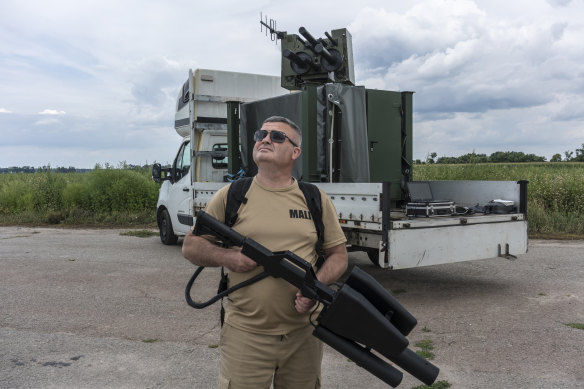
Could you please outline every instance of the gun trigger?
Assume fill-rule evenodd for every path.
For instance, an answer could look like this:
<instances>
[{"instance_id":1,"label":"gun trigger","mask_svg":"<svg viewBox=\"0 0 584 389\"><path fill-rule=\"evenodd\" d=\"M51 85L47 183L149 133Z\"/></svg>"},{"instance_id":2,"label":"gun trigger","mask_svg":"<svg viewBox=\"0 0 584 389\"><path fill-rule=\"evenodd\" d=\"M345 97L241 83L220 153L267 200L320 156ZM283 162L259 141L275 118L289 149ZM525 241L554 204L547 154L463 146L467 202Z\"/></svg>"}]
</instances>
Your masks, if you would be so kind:
<instances>
[{"instance_id":1,"label":"gun trigger","mask_svg":"<svg viewBox=\"0 0 584 389\"><path fill-rule=\"evenodd\" d=\"M310 288L305 285L306 286L303 286L301 290L301 294L305 297L309 298L310 299L315 299L317 296L317 294L315 290L311 288Z\"/></svg>"}]
</instances>

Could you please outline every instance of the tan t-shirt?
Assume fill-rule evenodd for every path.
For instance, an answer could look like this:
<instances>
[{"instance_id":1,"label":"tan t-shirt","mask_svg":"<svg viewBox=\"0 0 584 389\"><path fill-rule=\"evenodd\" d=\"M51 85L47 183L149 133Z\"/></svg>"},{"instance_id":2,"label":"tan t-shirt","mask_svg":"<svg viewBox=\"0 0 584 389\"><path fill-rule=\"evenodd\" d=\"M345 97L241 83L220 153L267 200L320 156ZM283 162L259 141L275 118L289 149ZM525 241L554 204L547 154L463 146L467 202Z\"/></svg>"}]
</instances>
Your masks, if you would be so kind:
<instances>
[{"instance_id":1,"label":"tan t-shirt","mask_svg":"<svg viewBox=\"0 0 584 389\"><path fill-rule=\"evenodd\" d=\"M317 259L315 247L317 240L316 230L303 194L295 180L289 187L275 189L264 187L254 179L246 195L247 203L241 204L236 222L233 229L243 235L252 239L273 251L291 251L310 263L315 264ZM299 314L294 307L295 295L298 289L284 280L271 277L267 277L259 281L229 294L225 308L225 321L236 328L257 333L276 335L286 334L309 324L309 314ZM336 211L329 197L321 191L322 207L322 218L324 226L324 250L346 242L344 234L338 222ZM220 189L213 197L206 207L206 212L223 222L229 185ZM229 283L230 287L248 279L264 271L260 266L252 271L243 273L229 272Z\"/></svg>"}]
</instances>

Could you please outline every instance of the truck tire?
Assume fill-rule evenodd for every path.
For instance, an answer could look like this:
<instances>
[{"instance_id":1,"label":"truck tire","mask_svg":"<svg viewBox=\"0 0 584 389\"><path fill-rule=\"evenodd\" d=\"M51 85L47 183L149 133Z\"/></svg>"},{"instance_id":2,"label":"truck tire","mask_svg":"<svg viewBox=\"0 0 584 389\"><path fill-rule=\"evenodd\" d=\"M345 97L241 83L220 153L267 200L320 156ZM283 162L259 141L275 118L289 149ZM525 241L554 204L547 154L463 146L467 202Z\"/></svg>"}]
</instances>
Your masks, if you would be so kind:
<instances>
[{"instance_id":1,"label":"truck tire","mask_svg":"<svg viewBox=\"0 0 584 389\"><path fill-rule=\"evenodd\" d=\"M172 245L177 244L178 238L173 231L171 219L169 214L166 209L162 211L159 226L160 234L160 238L163 244L168 245Z\"/></svg>"}]
</instances>

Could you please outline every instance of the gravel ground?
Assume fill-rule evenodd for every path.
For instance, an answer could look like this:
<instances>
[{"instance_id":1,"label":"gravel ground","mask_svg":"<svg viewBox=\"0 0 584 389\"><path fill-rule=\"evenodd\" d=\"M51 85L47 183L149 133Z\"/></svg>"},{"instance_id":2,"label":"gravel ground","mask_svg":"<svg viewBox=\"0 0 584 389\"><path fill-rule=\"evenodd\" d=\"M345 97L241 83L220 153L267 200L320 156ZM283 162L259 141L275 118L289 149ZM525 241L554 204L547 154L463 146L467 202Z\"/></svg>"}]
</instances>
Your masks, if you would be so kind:
<instances>
[{"instance_id":1,"label":"gravel ground","mask_svg":"<svg viewBox=\"0 0 584 389\"><path fill-rule=\"evenodd\" d=\"M163 246L157 237L142 238L120 235L120 230L103 230L0 227L0 388L215 388L217 380L219 351L216 347L219 333L218 304L200 311L191 309L184 301L184 286L195 268L181 257L180 246ZM420 323L409 336L413 351L417 342L429 339L433 346L434 362L441 370L438 380L447 381L454 388L584 388L584 330L570 327L567 323L584 323L584 241L552 241L532 240L528 254L512 262L502 258L395 271L374 268L363 254L351 253L351 262L371 274L398 298ZM327 346L323 363L323 388L386 388L382 382ZM216 291L218 273L216 269L205 269L193 292L202 299ZM422 384L406 373L400 388L412 388Z\"/></svg>"}]
</instances>

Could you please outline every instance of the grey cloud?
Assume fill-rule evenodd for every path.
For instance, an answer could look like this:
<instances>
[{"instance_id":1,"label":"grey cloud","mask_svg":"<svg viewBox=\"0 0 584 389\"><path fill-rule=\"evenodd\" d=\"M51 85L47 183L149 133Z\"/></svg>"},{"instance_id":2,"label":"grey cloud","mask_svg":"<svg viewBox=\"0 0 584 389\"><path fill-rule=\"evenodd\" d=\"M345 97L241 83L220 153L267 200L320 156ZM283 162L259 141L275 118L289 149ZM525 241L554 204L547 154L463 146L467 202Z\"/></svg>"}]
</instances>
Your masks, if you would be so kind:
<instances>
[{"instance_id":1,"label":"grey cloud","mask_svg":"<svg viewBox=\"0 0 584 389\"><path fill-rule=\"evenodd\" d=\"M551 29L551 33L554 40L556 41L561 39L568 25L567 23L556 23L552 25Z\"/></svg>"},{"instance_id":2,"label":"grey cloud","mask_svg":"<svg viewBox=\"0 0 584 389\"><path fill-rule=\"evenodd\" d=\"M573 0L547 0L547 3L551 5L553 7L565 7L569 5L572 1Z\"/></svg>"},{"instance_id":3,"label":"grey cloud","mask_svg":"<svg viewBox=\"0 0 584 389\"><path fill-rule=\"evenodd\" d=\"M418 112L485 112L489 110L513 109L537 106L553 101L553 95L548 91L563 88L576 94L583 90L582 73L577 59L580 54L567 55L563 50L554 46L553 42L562 38L569 27L565 23L548 26L517 26L509 25L494 32L484 32L469 39L463 34L459 35L460 40L429 51L424 49L425 42L412 44L410 51L415 52L407 58L388 62L378 61L359 75L365 78L379 81L380 77L385 81L385 88L417 91ZM417 36L429 35L427 31ZM466 23L473 23L469 18Z\"/></svg>"},{"instance_id":4,"label":"grey cloud","mask_svg":"<svg viewBox=\"0 0 584 389\"><path fill-rule=\"evenodd\" d=\"M363 64L368 67L374 67L383 64L387 65L405 60L413 56L444 50L457 44L458 42L473 39L482 33L484 15L472 1L461 1L454 4L447 4L443 2L429 1L414 6L408 11L403 14L388 12L383 9L366 8L358 14L354 22L348 26L354 37L356 55Z\"/></svg>"}]
</instances>

